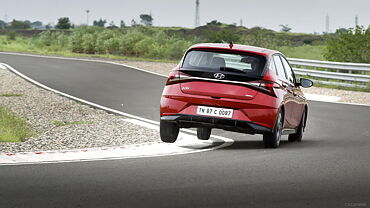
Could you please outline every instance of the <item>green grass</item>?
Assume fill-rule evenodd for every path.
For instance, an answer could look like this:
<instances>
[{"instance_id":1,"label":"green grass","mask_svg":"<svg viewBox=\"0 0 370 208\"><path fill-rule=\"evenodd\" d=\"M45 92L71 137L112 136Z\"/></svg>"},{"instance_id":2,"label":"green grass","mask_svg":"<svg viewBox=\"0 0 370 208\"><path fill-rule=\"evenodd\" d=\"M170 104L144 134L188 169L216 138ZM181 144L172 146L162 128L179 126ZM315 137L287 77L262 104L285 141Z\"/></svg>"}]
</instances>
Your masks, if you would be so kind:
<instances>
[{"instance_id":1,"label":"green grass","mask_svg":"<svg viewBox=\"0 0 370 208\"><path fill-rule=\"evenodd\" d=\"M326 47L325 45L304 45L302 46L293 47L287 46L278 47L277 50L281 52L286 56L290 58L299 58L303 59L320 60L325 60L324 56L323 55L324 52Z\"/></svg>"},{"instance_id":2,"label":"green grass","mask_svg":"<svg viewBox=\"0 0 370 208\"><path fill-rule=\"evenodd\" d=\"M65 122L54 120L53 123L59 127L62 126L70 125L81 124L89 124L92 122L80 121Z\"/></svg>"},{"instance_id":3,"label":"green grass","mask_svg":"<svg viewBox=\"0 0 370 208\"><path fill-rule=\"evenodd\" d=\"M120 60L141 61L160 62L173 63L177 63L179 60L162 59L148 58L136 57L124 56L108 54L92 54L76 53L72 52L68 49L64 48L48 47L44 47L36 46L33 42L32 38L16 37L16 40L8 40L6 36L0 36L0 51L10 52L14 52L27 53L41 55L52 55L69 57L96 58L109 59Z\"/></svg>"},{"instance_id":4,"label":"green grass","mask_svg":"<svg viewBox=\"0 0 370 208\"><path fill-rule=\"evenodd\" d=\"M85 105L85 103L79 101L75 101L75 103L81 105Z\"/></svg>"},{"instance_id":5,"label":"green grass","mask_svg":"<svg viewBox=\"0 0 370 208\"><path fill-rule=\"evenodd\" d=\"M33 133L28 124L21 118L15 115L15 114L8 110L2 107L0 107L0 142L19 142L23 141L24 138L30 137L34 134Z\"/></svg>"},{"instance_id":6,"label":"green grass","mask_svg":"<svg viewBox=\"0 0 370 208\"><path fill-rule=\"evenodd\" d=\"M6 97L19 97L24 95L22 94L8 93L4 94L1 94L1 96Z\"/></svg>"}]
</instances>

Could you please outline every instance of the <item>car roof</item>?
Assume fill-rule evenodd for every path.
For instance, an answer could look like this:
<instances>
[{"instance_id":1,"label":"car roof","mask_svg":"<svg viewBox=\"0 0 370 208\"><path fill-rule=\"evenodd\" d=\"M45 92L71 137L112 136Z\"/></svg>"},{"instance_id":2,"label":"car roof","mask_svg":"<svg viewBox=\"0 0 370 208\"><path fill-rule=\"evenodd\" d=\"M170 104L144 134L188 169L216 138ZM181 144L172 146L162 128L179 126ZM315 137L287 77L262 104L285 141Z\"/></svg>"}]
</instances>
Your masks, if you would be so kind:
<instances>
[{"instance_id":1,"label":"car roof","mask_svg":"<svg viewBox=\"0 0 370 208\"><path fill-rule=\"evenodd\" d=\"M245 52L254 53L265 56L270 56L276 53L282 54L279 51L263 48L252 46L247 45L233 44L233 46L231 50L229 44L221 43L198 43L200 44L193 45L193 46L189 48L189 50L194 49L218 49L236 51L240 51Z\"/></svg>"}]
</instances>

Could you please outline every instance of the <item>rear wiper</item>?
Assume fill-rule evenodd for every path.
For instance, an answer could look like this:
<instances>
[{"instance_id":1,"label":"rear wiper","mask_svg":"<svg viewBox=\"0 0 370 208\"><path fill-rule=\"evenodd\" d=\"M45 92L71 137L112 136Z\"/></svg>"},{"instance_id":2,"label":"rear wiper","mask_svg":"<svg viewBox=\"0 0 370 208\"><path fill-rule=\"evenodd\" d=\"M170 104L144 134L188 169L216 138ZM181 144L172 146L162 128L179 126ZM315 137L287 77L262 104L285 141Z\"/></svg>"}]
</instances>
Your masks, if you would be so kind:
<instances>
[{"instance_id":1,"label":"rear wiper","mask_svg":"<svg viewBox=\"0 0 370 208\"><path fill-rule=\"evenodd\" d=\"M237 69L229 67L220 67L220 70L223 71L235 72L240 73L246 73L244 71Z\"/></svg>"}]
</instances>

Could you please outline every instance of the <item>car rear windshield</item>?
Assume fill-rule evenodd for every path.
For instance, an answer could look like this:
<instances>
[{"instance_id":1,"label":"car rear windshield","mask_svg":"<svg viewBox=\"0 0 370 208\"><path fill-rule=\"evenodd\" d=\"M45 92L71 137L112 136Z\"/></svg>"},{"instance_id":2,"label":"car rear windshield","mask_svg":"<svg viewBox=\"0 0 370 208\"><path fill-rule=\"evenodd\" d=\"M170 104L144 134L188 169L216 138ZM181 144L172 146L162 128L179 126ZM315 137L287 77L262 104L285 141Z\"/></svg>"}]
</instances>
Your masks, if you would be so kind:
<instances>
[{"instance_id":1,"label":"car rear windshield","mask_svg":"<svg viewBox=\"0 0 370 208\"><path fill-rule=\"evenodd\" d=\"M186 54L186 56L184 59L182 67L184 71L184 69L194 70L195 69L204 71L215 72L226 72L239 73L243 75L258 77L262 76L263 71L266 60L263 56L251 54L222 52L198 50L192 50Z\"/></svg>"}]
</instances>

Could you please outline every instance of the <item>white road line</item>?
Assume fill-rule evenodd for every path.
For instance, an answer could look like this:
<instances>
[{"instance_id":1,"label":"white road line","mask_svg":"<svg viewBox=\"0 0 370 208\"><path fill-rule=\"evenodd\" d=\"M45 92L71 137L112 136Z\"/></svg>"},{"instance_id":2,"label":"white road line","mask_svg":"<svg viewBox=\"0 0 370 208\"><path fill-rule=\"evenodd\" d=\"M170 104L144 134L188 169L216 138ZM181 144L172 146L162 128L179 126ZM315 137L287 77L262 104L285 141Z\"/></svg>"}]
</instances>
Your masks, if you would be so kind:
<instances>
[{"instance_id":1,"label":"white road line","mask_svg":"<svg viewBox=\"0 0 370 208\"><path fill-rule=\"evenodd\" d=\"M234 141L231 139L219 136L212 135L209 141L203 141L199 140L192 134L196 134L196 132L189 130L180 132L177 142L173 144L159 143L147 143L136 145L131 145L120 147L98 148L91 148L76 150L68 150L62 151L58 150L54 151L49 151L14 153L0 153L0 165L13 165L36 164L50 163L71 162L88 161L107 160L135 158L165 156L195 153L213 150L225 147L231 145ZM119 111L103 106L78 98L51 88L40 83L17 71L17 70L6 64L0 62L0 68L9 70L26 80L44 89L80 102L117 114L128 117L125 121L151 129L159 131L159 122L151 120L130 114Z\"/></svg>"}]
</instances>

